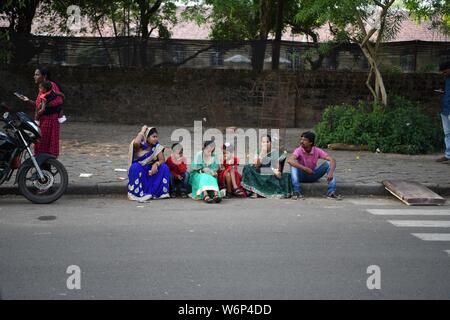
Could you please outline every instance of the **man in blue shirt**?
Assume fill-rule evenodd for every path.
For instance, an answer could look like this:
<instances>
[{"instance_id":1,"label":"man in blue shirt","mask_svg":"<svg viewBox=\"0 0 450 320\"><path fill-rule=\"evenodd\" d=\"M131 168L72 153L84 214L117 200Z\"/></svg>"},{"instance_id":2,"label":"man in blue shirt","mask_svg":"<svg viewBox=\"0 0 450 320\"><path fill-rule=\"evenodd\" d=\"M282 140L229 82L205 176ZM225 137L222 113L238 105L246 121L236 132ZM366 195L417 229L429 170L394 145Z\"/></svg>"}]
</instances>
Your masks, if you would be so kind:
<instances>
[{"instance_id":1,"label":"man in blue shirt","mask_svg":"<svg viewBox=\"0 0 450 320\"><path fill-rule=\"evenodd\" d=\"M446 148L444 156L436 160L437 162L446 163L450 163L450 61L446 61L440 65L440 70L445 77L445 85L444 96L442 100L442 108L441 115L445 137L445 144Z\"/></svg>"}]
</instances>

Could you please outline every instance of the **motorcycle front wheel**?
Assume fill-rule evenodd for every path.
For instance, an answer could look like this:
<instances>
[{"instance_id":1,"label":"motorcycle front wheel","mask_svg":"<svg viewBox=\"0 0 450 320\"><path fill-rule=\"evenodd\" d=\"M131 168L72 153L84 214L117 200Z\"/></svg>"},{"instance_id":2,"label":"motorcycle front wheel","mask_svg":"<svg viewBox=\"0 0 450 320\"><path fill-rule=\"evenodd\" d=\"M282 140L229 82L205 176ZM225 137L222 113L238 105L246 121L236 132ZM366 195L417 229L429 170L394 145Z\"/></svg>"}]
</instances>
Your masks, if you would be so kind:
<instances>
[{"instance_id":1,"label":"motorcycle front wheel","mask_svg":"<svg viewBox=\"0 0 450 320\"><path fill-rule=\"evenodd\" d=\"M33 164L27 164L19 171L18 182L19 190L24 197L30 201L37 204L49 204L59 199L66 192L68 185L68 175L64 166L57 159L49 159L40 166L44 176L43 180L40 179L37 171Z\"/></svg>"}]
</instances>

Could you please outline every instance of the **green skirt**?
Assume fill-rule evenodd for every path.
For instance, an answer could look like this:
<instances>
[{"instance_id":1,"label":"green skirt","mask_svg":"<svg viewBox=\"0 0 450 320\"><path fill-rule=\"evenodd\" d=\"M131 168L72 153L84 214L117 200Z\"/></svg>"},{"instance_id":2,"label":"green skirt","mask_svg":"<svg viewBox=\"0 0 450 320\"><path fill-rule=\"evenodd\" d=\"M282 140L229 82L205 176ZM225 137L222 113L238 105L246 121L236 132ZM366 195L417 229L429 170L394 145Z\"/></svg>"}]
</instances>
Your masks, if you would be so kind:
<instances>
[{"instance_id":1,"label":"green skirt","mask_svg":"<svg viewBox=\"0 0 450 320\"><path fill-rule=\"evenodd\" d=\"M192 172L190 176L190 180L189 181L192 187L192 199L203 199L204 195L203 194L204 191L213 191L211 192L217 191L220 195L218 183L217 179L209 174L205 173L196 172Z\"/></svg>"},{"instance_id":2,"label":"green skirt","mask_svg":"<svg viewBox=\"0 0 450 320\"><path fill-rule=\"evenodd\" d=\"M283 173L281 178L279 179L274 175L264 175L257 171L255 167L251 165L246 165L243 170L243 176L241 184L244 188L261 196L267 198L288 198L292 196L292 186L291 177L290 173Z\"/></svg>"}]
</instances>

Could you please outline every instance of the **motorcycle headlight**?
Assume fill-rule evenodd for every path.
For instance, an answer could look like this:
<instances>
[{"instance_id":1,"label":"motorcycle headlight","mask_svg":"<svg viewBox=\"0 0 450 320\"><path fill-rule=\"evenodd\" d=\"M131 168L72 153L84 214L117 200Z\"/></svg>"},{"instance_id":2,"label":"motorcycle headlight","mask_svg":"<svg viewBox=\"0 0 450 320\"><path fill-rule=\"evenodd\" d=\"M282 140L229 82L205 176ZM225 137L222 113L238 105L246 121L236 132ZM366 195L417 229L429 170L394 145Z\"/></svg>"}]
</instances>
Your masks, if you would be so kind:
<instances>
[{"instance_id":1,"label":"motorcycle headlight","mask_svg":"<svg viewBox=\"0 0 450 320\"><path fill-rule=\"evenodd\" d=\"M35 139L36 137L34 133L30 131L26 130L23 130L27 135L30 139Z\"/></svg>"},{"instance_id":2,"label":"motorcycle headlight","mask_svg":"<svg viewBox=\"0 0 450 320\"><path fill-rule=\"evenodd\" d=\"M40 129L34 122L28 121L27 124L33 128L36 132L40 133Z\"/></svg>"}]
</instances>

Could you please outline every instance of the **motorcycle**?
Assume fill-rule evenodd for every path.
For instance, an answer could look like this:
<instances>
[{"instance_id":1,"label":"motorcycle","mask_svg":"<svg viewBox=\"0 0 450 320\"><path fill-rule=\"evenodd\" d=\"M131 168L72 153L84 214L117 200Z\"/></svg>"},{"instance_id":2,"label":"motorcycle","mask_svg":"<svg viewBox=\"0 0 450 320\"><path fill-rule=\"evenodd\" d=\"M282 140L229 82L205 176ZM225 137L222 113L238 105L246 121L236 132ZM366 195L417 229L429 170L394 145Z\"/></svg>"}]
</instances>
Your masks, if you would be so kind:
<instances>
[{"instance_id":1,"label":"motorcycle","mask_svg":"<svg viewBox=\"0 0 450 320\"><path fill-rule=\"evenodd\" d=\"M19 189L22 195L31 202L38 204L49 204L61 198L67 190L69 181L67 171L62 163L57 160L53 155L46 154L34 155L31 150L31 145L41 138L41 131L37 124L26 114L22 112L13 112L6 104L1 104L1 108L4 112L2 117L0 117L0 122L4 122L3 131L0 131L0 185L10 180L16 170L17 172L14 184L18 184Z\"/></svg>"}]
</instances>

